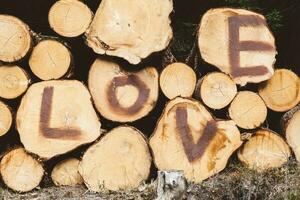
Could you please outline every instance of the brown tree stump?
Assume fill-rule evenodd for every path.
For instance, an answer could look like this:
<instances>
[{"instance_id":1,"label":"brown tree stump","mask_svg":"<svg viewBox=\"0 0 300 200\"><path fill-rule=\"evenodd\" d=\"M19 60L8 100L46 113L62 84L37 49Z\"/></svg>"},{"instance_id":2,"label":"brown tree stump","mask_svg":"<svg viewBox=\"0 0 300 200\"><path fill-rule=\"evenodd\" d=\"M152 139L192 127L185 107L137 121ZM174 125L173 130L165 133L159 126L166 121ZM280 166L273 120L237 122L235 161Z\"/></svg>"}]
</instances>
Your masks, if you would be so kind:
<instances>
[{"instance_id":1,"label":"brown tree stump","mask_svg":"<svg viewBox=\"0 0 300 200\"><path fill-rule=\"evenodd\" d=\"M1 48L0 53L0 61L7 62L12 62L17 61L24 57L27 54L31 47L32 41L31 35L29 29L29 27L23 22L19 19L13 16L7 15L0 15L0 44Z\"/></svg>"},{"instance_id":2,"label":"brown tree stump","mask_svg":"<svg viewBox=\"0 0 300 200\"><path fill-rule=\"evenodd\" d=\"M211 115L202 104L195 100L177 97L168 103L164 111L150 140L150 145L152 149L155 162L156 165L159 170L183 170L188 181L196 182L197 183L219 172L224 169L230 156L241 144L240 133L233 121L215 121Z\"/></svg>"},{"instance_id":3,"label":"brown tree stump","mask_svg":"<svg viewBox=\"0 0 300 200\"><path fill-rule=\"evenodd\" d=\"M249 82L257 83L269 79L274 73L273 65L275 61L276 50L274 38L267 25L266 19L260 14L241 9L221 8L216 9L211 9L205 13L201 20L198 36L198 44L202 58L207 62L214 65L224 72L230 75L237 84L244 85Z\"/></svg>"},{"instance_id":4,"label":"brown tree stump","mask_svg":"<svg viewBox=\"0 0 300 200\"><path fill-rule=\"evenodd\" d=\"M0 166L0 172L3 180L6 185L11 189L15 191L22 192L26 192L32 190L38 186L41 181L43 177L44 171L42 164L30 155L26 153L25 149L21 148L17 148L5 154L1 161Z\"/></svg>"},{"instance_id":5,"label":"brown tree stump","mask_svg":"<svg viewBox=\"0 0 300 200\"><path fill-rule=\"evenodd\" d=\"M97 54L104 54L121 57L133 64L137 64L144 58L145 58L154 52L160 51L166 48L173 35L171 30L169 16L173 9L173 3L169 0L125 0L121 1L117 0L102 0L89 29L86 31L87 43Z\"/></svg>"},{"instance_id":6,"label":"brown tree stump","mask_svg":"<svg viewBox=\"0 0 300 200\"><path fill-rule=\"evenodd\" d=\"M88 81L89 89L91 93L97 109L103 117L113 121L124 122L131 122L146 116L154 107L158 97L158 75L157 70L153 67L149 67L137 72L127 72L121 69L119 65L116 63L109 61L97 59L92 66L89 73Z\"/></svg>"},{"instance_id":7,"label":"brown tree stump","mask_svg":"<svg viewBox=\"0 0 300 200\"><path fill-rule=\"evenodd\" d=\"M90 94L84 85L78 81L72 80L65 80L61 81L46 81L34 84L30 87L25 95L24 95L17 113L16 125L20 135L20 139L27 151L34 153L44 159L49 159L53 157L70 151L83 144L90 143L97 139L101 135L100 123L92 104Z\"/></svg>"},{"instance_id":8,"label":"brown tree stump","mask_svg":"<svg viewBox=\"0 0 300 200\"><path fill-rule=\"evenodd\" d=\"M253 129L258 127L266 120L267 114L267 108L264 102L261 97L257 94L253 92L249 91L240 91L236 96L232 102L229 108L229 115L232 120L240 127L246 129Z\"/></svg>"},{"instance_id":9,"label":"brown tree stump","mask_svg":"<svg viewBox=\"0 0 300 200\"><path fill-rule=\"evenodd\" d=\"M55 2L49 11L48 18L50 26L56 33L65 37L74 37L78 36L82 34L86 31L90 24L92 20L93 14L89 7L85 5L82 1L78 0L60 0Z\"/></svg>"},{"instance_id":10,"label":"brown tree stump","mask_svg":"<svg viewBox=\"0 0 300 200\"><path fill-rule=\"evenodd\" d=\"M298 76L296 74L289 70L285 69L280 69L276 70L274 75L271 79L266 82L261 84L259 89L259 93L260 95L264 100L268 108L269 108L275 111L282 112L289 110L297 105L300 101L300 80Z\"/></svg>"},{"instance_id":11,"label":"brown tree stump","mask_svg":"<svg viewBox=\"0 0 300 200\"><path fill-rule=\"evenodd\" d=\"M130 189L138 187L142 181L146 180L150 173L151 157L147 143L142 133L133 127L125 126L121 126L112 130L108 133L98 142L90 147L85 153L79 167L79 171L83 178L85 183L90 190L95 191L100 191L102 187L109 190Z\"/></svg>"},{"instance_id":12,"label":"brown tree stump","mask_svg":"<svg viewBox=\"0 0 300 200\"><path fill-rule=\"evenodd\" d=\"M0 97L7 99L13 99L18 97L24 93L27 89L30 82L29 77L25 71L21 68L17 66L8 66L4 65L6 66L0 66Z\"/></svg>"},{"instance_id":13,"label":"brown tree stump","mask_svg":"<svg viewBox=\"0 0 300 200\"><path fill-rule=\"evenodd\" d=\"M238 152L238 156L239 160L249 168L254 170L261 171L282 166L283 164L287 162L289 157L291 153L289 147L282 138L272 131L264 129L259 129L261 130L256 131L254 135L242 146Z\"/></svg>"},{"instance_id":14,"label":"brown tree stump","mask_svg":"<svg viewBox=\"0 0 300 200\"><path fill-rule=\"evenodd\" d=\"M223 73L218 72L214 72L208 74L198 81L195 96L202 100L204 104L213 109L221 109L229 105L237 93L237 89L236 85L232 79L227 75Z\"/></svg>"},{"instance_id":15,"label":"brown tree stump","mask_svg":"<svg viewBox=\"0 0 300 200\"><path fill-rule=\"evenodd\" d=\"M12 122L12 115L11 111L8 106L1 101L0 102L0 136L2 136L6 134L9 130L11 126Z\"/></svg>"},{"instance_id":16,"label":"brown tree stump","mask_svg":"<svg viewBox=\"0 0 300 200\"><path fill-rule=\"evenodd\" d=\"M71 54L67 47L63 45L63 44L56 40L50 39L44 39L37 44L34 48L30 57L29 61L29 65L32 71L36 76L42 80L58 79L66 75L70 68L72 60Z\"/></svg>"},{"instance_id":17,"label":"brown tree stump","mask_svg":"<svg viewBox=\"0 0 300 200\"><path fill-rule=\"evenodd\" d=\"M196 75L192 68L183 63L172 63L164 68L164 69L160 75L160 87L162 91L167 98L172 99L178 96L185 97L191 97L193 94L195 89L196 83Z\"/></svg>"},{"instance_id":18,"label":"brown tree stump","mask_svg":"<svg viewBox=\"0 0 300 200\"><path fill-rule=\"evenodd\" d=\"M78 159L74 158L69 158L71 159L67 159L60 162L53 168L51 175L52 180L56 186L72 186L76 185L84 183L83 182L83 180L78 170L79 162L80 162Z\"/></svg>"},{"instance_id":19,"label":"brown tree stump","mask_svg":"<svg viewBox=\"0 0 300 200\"><path fill-rule=\"evenodd\" d=\"M282 120L282 127L284 131L287 142L292 149L295 155L298 162L300 162L300 105L299 105L294 108L283 115Z\"/></svg>"}]
</instances>

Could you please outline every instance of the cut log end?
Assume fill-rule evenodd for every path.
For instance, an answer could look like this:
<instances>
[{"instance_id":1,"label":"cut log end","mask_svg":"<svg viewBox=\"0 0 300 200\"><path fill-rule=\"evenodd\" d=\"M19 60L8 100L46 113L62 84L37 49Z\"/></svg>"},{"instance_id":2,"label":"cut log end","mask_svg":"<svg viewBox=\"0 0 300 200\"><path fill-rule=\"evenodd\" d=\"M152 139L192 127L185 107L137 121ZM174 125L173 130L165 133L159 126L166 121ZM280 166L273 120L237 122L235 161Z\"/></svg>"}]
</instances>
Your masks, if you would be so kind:
<instances>
[{"instance_id":1,"label":"cut log end","mask_svg":"<svg viewBox=\"0 0 300 200\"><path fill-rule=\"evenodd\" d=\"M24 93L27 89L30 81L28 76L26 72L21 68L17 66L0 66L0 97L7 99L13 99L18 97Z\"/></svg>"},{"instance_id":2,"label":"cut log end","mask_svg":"<svg viewBox=\"0 0 300 200\"><path fill-rule=\"evenodd\" d=\"M224 73L215 72L213 73L207 74L205 77L199 80L197 88L199 88L195 95L200 97L204 104L213 109L221 109L227 106L233 99L237 93L237 89L236 85L232 79Z\"/></svg>"},{"instance_id":3,"label":"cut log end","mask_svg":"<svg viewBox=\"0 0 300 200\"><path fill-rule=\"evenodd\" d=\"M31 47L32 41L30 32L28 26L19 19L13 16L7 15L0 15L0 47L1 45L0 61L9 62L13 62L19 60L25 56L27 54Z\"/></svg>"},{"instance_id":4,"label":"cut log end","mask_svg":"<svg viewBox=\"0 0 300 200\"><path fill-rule=\"evenodd\" d=\"M122 126L112 130L97 143L91 146L85 153L79 166L79 170L88 188L94 191L100 191L102 187L109 190L130 189L138 187L141 182L147 179L150 173L151 157L146 141L142 134L137 130L131 127L126 126Z\"/></svg>"},{"instance_id":5,"label":"cut log end","mask_svg":"<svg viewBox=\"0 0 300 200\"><path fill-rule=\"evenodd\" d=\"M127 72L121 69L121 67L116 63L104 60L97 59L92 66L89 73L88 82L89 88L98 111L106 118L113 121L124 122L131 122L146 116L155 106L158 96L158 75L157 70L153 67L149 67L137 72Z\"/></svg>"},{"instance_id":6,"label":"cut log end","mask_svg":"<svg viewBox=\"0 0 300 200\"><path fill-rule=\"evenodd\" d=\"M237 94L237 95L232 102L229 108L229 115L232 120L240 127L246 129L253 129L258 127L266 120L267 114L267 108L264 102L261 97L257 94L253 92L247 91L242 91Z\"/></svg>"},{"instance_id":7,"label":"cut log end","mask_svg":"<svg viewBox=\"0 0 300 200\"><path fill-rule=\"evenodd\" d=\"M72 59L71 54L67 47L66 47L61 43L56 40L50 39L46 39L38 43L34 48L29 60L29 65L32 71L36 76L42 80L58 79L64 76L68 72L71 65L71 61Z\"/></svg>"},{"instance_id":8,"label":"cut log end","mask_svg":"<svg viewBox=\"0 0 300 200\"><path fill-rule=\"evenodd\" d=\"M289 110L297 105L300 101L300 80L298 76L296 74L289 70L285 69L279 69L275 71L274 75L271 79L264 83L262 83L259 89L259 93L260 95L264 100L268 108L278 112L283 112Z\"/></svg>"},{"instance_id":9,"label":"cut log end","mask_svg":"<svg viewBox=\"0 0 300 200\"><path fill-rule=\"evenodd\" d=\"M84 3L79 0L59 0L52 6L49 12L48 17L49 23L51 28L57 33L65 37L74 37L78 36L82 34L86 31L90 24L92 20L93 15L90 9Z\"/></svg>"},{"instance_id":10,"label":"cut log end","mask_svg":"<svg viewBox=\"0 0 300 200\"><path fill-rule=\"evenodd\" d=\"M12 123L12 114L10 110L7 105L0 101L0 136L2 136L6 134L10 128Z\"/></svg>"},{"instance_id":11,"label":"cut log end","mask_svg":"<svg viewBox=\"0 0 300 200\"><path fill-rule=\"evenodd\" d=\"M289 157L291 154L289 147L282 138L275 133L269 130L261 129L256 131L254 135L246 142L238 152L238 157L241 162L251 169L253 169L258 171L262 171L273 168L280 167L287 162Z\"/></svg>"},{"instance_id":12,"label":"cut log end","mask_svg":"<svg viewBox=\"0 0 300 200\"><path fill-rule=\"evenodd\" d=\"M162 91L167 98L172 99L178 96L185 97L191 97L194 91L196 83L196 75L192 68L183 63L174 63L169 65L162 71L162 72L160 76L160 86L162 90Z\"/></svg>"},{"instance_id":13,"label":"cut log end","mask_svg":"<svg viewBox=\"0 0 300 200\"><path fill-rule=\"evenodd\" d=\"M80 162L78 159L74 158L69 158L71 159L64 160L57 164L53 169L51 175L52 180L56 186L72 186L76 185L84 183L83 182L83 180L78 170L79 162Z\"/></svg>"},{"instance_id":14,"label":"cut log end","mask_svg":"<svg viewBox=\"0 0 300 200\"><path fill-rule=\"evenodd\" d=\"M37 187L43 178L44 170L40 162L39 162L30 155L26 153L23 148L19 148L9 152L9 153L5 154L1 161L0 166L0 170L2 178L5 184L10 188L15 191L21 192L25 192L30 191Z\"/></svg>"}]
</instances>

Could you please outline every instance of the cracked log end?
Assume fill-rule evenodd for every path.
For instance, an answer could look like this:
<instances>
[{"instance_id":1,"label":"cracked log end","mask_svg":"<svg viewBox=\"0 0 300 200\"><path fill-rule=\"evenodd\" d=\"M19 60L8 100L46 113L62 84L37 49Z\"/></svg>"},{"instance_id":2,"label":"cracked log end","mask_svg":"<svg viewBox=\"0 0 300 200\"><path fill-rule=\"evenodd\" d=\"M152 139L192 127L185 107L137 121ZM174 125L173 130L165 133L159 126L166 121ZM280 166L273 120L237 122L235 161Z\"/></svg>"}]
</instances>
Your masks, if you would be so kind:
<instances>
[{"instance_id":1,"label":"cracked log end","mask_svg":"<svg viewBox=\"0 0 300 200\"><path fill-rule=\"evenodd\" d=\"M12 114L8 106L2 102L0 100L0 136L2 136L6 134L9 130L11 126L12 122Z\"/></svg>"},{"instance_id":2,"label":"cracked log end","mask_svg":"<svg viewBox=\"0 0 300 200\"><path fill-rule=\"evenodd\" d=\"M62 161L55 165L55 166L52 171L51 176L52 180L56 186L72 186L76 185L84 183L83 182L83 180L78 170L79 162L81 162L77 159L75 158L71 158Z\"/></svg>"},{"instance_id":3,"label":"cracked log end","mask_svg":"<svg viewBox=\"0 0 300 200\"><path fill-rule=\"evenodd\" d=\"M214 72L208 74L198 81L196 93L195 95L201 99L202 100L204 104L213 109L221 109L229 105L237 93L237 89L236 85L232 79L227 75L223 73L218 72Z\"/></svg>"},{"instance_id":4,"label":"cracked log end","mask_svg":"<svg viewBox=\"0 0 300 200\"><path fill-rule=\"evenodd\" d=\"M155 162L156 165L159 170L183 170L184 174L188 181L199 183L203 180L219 172L224 169L230 156L241 145L240 134L233 121L215 121L211 115L202 104L195 100L178 97L168 103L162 115L150 140L150 145L152 149Z\"/></svg>"},{"instance_id":5,"label":"cracked log end","mask_svg":"<svg viewBox=\"0 0 300 200\"><path fill-rule=\"evenodd\" d=\"M39 185L43 177L44 171L42 164L30 155L25 152L25 149L21 148L17 148L4 155L1 161L0 166L0 170L2 178L5 184L11 189L15 191L22 192L27 192L32 190Z\"/></svg>"},{"instance_id":6,"label":"cracked log end","mask_svg":"<svg viewBox=\"0 0 300 200\"><path fill-rule=\"evenodd\" d=\"M232 120L240 127L246 129L253 129L258 127L266 120L267 114L267 108L264 102L261 97L257 94L253 92L249 91L240 91L236 96L230 105L229 110L229 115Z\"/></svg>"},{"instance_id":7,"label":"cracked log end","mask_svg":"<svg viewBox=\"0 0 300 200\"><path fill-rule=\"evenodd\" d=\"M170 23L169 16L173 9L173 4L171 0L127 0L123 1L117 0L103 0L100 5L90 26L85 34L87 38L87 44L97 53L121 57L133 64L137 64L152 53L165 49L169 43L173 35Z\"/></svg>"},{"instance_id":8,"label":"cracked log end","mask_svg":"<svg viewBox=\"0 0 300 200\"><path fill-rule=\"evenodd\" d=\"M137 72L127 72L121 69L119 65L113 62L99 59L97 59L92 66L89 73L88 80L89 89L91 93L97 109L103 117L113 121L124 122L131 122L146 116L154 107L158 97L158 75L157 70L153 67L149 67Z\"/></svg>"},{"instance_id":9,"label":"cracked log end","mask_svg":"<svg viewBox=\"0 0 300 200\"><path fill-rule=\"evenodd\" d=\"M162 90L162 91L167 98L172 99L178 96L185 97L191 97L194 91L196 83L196 75L192 68L183 63L174 63L169 65L162 71L162 72L160 76L160 86Z\"/></svg>"},{"instance_id":10,"label":"cracked log end","mask_svg":"<svg viewBox=\"0 0 300 200\"><path fill-rule=\"evenodd\" d=\"M120 126L107 133L101 140L93 145L85 152L79 167L79 171L82 176L87 187L93 191L99 191L103 188L110 190L131 189L138 187L142 181L145 181L149 175L151 163L151 157L147 143L142 133L133 127L125 126Z\"/></svg>"},{"instance_id":11,"label":"cracked log end","mask_svg":"<svg viewBox=\"0 0 300 200\"><path fill-rule=\"evenodd\" d=\"M254 135L240 148L238 152L238 156L239 160L249 168L259 171L263 171L272 168L280 167L287 162L289 157L291 154L289 147L282 138L272 131L264 129L259 129L261 130L256 131Z\"/></svg>"},{"instance_id":12,"label":"cracked log end","mask_svg":"<svg viewBox=\"0 0 300 200\"><path fill-rule=\"evenodd\" d=\"M24 93L27 89L30 81L28 76L26 72L21 68L17 66L0 66L0 97L7 99L13 99L18 97Z\"/></svg>"},{"instance_id":13,"label":"cracked log end","mask_svg":"<svg viewBox=\"0 0 300 200\"><path fill-rule=\"evenodd\" d=\"M48 17L49 23L51 28L57 33L62 36L67 37L74 37L78 36L82 34L86 31L90 24L92 20L93 14L89 7L87 6L82 2L78 0L59 0L52 6L49 12Z\"/></svg>"},{"instance_id":14,"label":"cracked log end","mask_svg":"<svg viewBox=\"0 0 300 200\"><path fill-rule=\"evenodd\" d=\"M198 36L198 44L202 58L207 62L215 66L224 72L230 75L237 84L245 85L249 82L257 83L269 79L274 73L273 65L275 61L276 50L274 37L273 36L267 25L266 19L262 15L249 11L241 9L220 8L218 9L211 9L205 13L201 20Z\"/></svg>"},{"instance_id":15,"label":"cracked log end","mask_svg":"<svg viewBox=\"0 0 300 200\"><path fill-rule=\"evenodd\" d=\"M259 88L259 94L264 100L268 108L278 112L282 112L287 111L291 109L297 105L300 101L300 80L298 76L290 70L284 69L279 69L275 71L274 75L271 79L266 82L261 84Z\"/></svg>"},{"instance_id":16,"label":"cracked log end","mask_svg":"<svg viewBox=\"0 0 300 200\"><path fill-rule=\"evenodd\" d=\"M72 57L71 59L71 54L67 47L66 47L61 43L56 40L51 39L43 40L36 45L33 50L29 60L29 65L32 71L36 76L42 80L58 79L62 77L69 71L71 63Z\"/></svg>"},{"instance_id":17,"label":"cracked log end","mask_svg":"<svg viewBox=\"0 0 300 200\"><path fill-rule=\"evenodd\" d=\"M100 123L92 104L90 95L86 87L78 81L72 80L64 80L62 81L46 81L34 84L30 87L22 99L20 106L17 113L16 122L17 129L20 135L20 139L27 151L31 152L45 159L49 159L53 157L70 151L83 144L92 142L98 138L101 134Z\"/></svg>"},{"instance_id":18,"label":"cracked log end","mask_svg":"<svg viewBox=\"0 0 300 200\"><path fill-rule=\"evenodd\" d=\"M1 46L0 55L0 61L7 62L14 62L19 60L25 56L31 48L32 40L30 32L28 26L19 19L13 16L7 15L0 15L0 48Z\"/></svg>"}]
</instances>

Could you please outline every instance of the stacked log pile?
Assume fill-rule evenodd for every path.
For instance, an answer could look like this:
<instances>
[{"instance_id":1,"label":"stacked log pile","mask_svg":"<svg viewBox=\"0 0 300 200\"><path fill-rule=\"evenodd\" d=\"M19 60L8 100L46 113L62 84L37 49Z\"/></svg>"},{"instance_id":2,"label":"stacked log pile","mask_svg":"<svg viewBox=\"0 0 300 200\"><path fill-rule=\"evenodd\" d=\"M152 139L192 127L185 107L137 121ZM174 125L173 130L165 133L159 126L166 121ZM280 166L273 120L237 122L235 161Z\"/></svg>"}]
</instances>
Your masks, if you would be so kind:
<instances>
[{"instance_id":1,"label":"stacked log pile","mask_svg":"<svg viewBox=\"0 0 300 200\"><path fill-rule=\"evenodd\" d=\"M299 109L300 93L300 81L298 75L287 69L274 69L276 51L275 40L262 15L242 9L220 8L207 11L201 20L198 32L198 52L204 61L217 67L218 71L199 75L195 69L202 66L190 66L186 63L180 62L170 63L166 66L152 66L142 60L150 57L152 53L165 50L173 36L169 17L173 6L171 0L103 0L94 16L90 9L79 0L58 0L49 11L49 24L56 33L65 37L77 37L83 34L87 44L95 53L104 54L95 59L90 67L86 83L82 83L71 72L75 65L72 50L63 40L36 34L23 22L14 16L0 15L0 62L0 98L0 136L5 135L10 130L17 132L20 139L17 148L8 148L0 163L0 172L5 185L18 192L27 192L38 186L44 175L44 163L55 158L64 158L52 169L51 178L56 186L83 184L93 191L134 189L149 178L152 161L161 174L169 174L165 171L181 170L183 176L190 182L199 183L223 170L232 156L237 155L239 160L247 167L260 171L281 166L287 162L293 151L298 161L300 160L300 113ZM278 112L286 112L283 116L282 123L283 133L277 133L267 127L268 109ZM138 130L135 125L141 123L149 123L155 120L158 124L148 124L153 130L151 137L145 129ZM28 73L15 62L25 59L31 69ZM8 99L20 99L19 107L10 109ZM81 145L81 157L74 157L67 153L78 152ZM259 88L254 90L244 86L254 82ZM216 111L225 113L223 119L216 117ZM241 136L247 132L252 136L245 141ZM166 101L165 108L161 109L162 101ZM35 77L34 81L30 81L30 75ZM15 128L11 127L14 118Z\"/></svg>"}]
</instances>

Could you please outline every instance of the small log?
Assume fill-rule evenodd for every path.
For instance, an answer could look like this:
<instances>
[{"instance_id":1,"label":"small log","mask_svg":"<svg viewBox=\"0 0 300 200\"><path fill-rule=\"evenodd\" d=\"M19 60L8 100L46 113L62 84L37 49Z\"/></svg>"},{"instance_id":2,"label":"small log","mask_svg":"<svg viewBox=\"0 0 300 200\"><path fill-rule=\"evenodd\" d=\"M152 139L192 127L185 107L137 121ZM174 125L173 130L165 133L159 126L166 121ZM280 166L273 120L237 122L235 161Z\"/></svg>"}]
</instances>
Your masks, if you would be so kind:
<instances>
[{"instance_id":1,"label":"small log","mask_svg":"<svg viewBox=\"0 0 300 200\"><path fill-rule=\"evenodd\" d=\"M294 108L283 115L282 120L282 126L287 142L292 149L295 155L298 162L300 162L300 104Z\"/></svg>"},{"instance_id":2,"label":"small log","mask_svg":"<svg viewBox=\"0 0 300 200\"><path fill-rule=\"evenodd\" d=\"M169 43L172 37L172 29L171 29L169 16L173 9L173 5L172 1L168 0L102 0L93 20L90 26L86 32L87 43L97 54L104 54L121 57L133 64L137 64L152 53L165 49Z\"/></svg>"},{"instance_id":3,"label":"small log","mask_svg":"<svg viewBox=\"0 0 300 200\"><path fill-rule=\"evenodd\" d=\"M165 67L160 76L160 87L162 91L167 98L172 99L178 96L185 97L191 97L193 94L195 89L196 81L196 75L192 68L183 63L173 63Z\"/></svg>"},{"instance_id":4,"label":"small log","mask_svg":"<svg viewBox=\"0 0 300 200\"><path fill-rule=\"evenodd\" d=\"M274 75L271 79L266 82L261 84L259 88L259 94L264 100L268 108L278 112L282 112L287 111L291 109L297 105L300 101L300 80L298 76L290 70L283 69L276 70Z\"/></svg>"},{"instance_id":5,"label":"small log","mask_svg":"<svg viewBox=\"0 0 300 200\"><path fill-rule=\"evenodd\" d=\"M187 185L186 180L184 176L183 171L158 171L157 184L157 196L156 200L181 200L183 199L187 189Z\"/></svg>"},{"instance_id":6,"label":"small log","mask_svg":"<svg viewBox=\"0 0 300 200\"><path fill-rule=\"evenodd\" d=\"M92 66L89 73L88 80L89 89L91 93L97 109L103 117L113 121L124 122L131 122L146 116L154 107L158 98L158 71L153 67L149 67L137 72L127 72L121 69L121 67L116 63L109 61L97 59Z\"/></svg>"},{"instance_id":7,"label":"small log","mask_svg":"<svg viewBox=\"0 0 300 200\"><path fill-rule=\"evenodd\" d=\"M268 169L280 167L287 162L291 154L289 147L282 138L272 131L264 129L261 129L256 131L254 135L240 148L238 152L238 156L239 160L249 168L259 171L263 171Z\"/></svg>"},{"instance_id":8,"label":"small log","mask_svg":"<svg viewBox=\"0 0 300 200\"><path fill-rule=\"evenodd\" d=\"M6 66L0 66L0 83L1 81L0 88L0 97L7 99L13 99L18 97L24 93L27 89L30 82L29 76L27 74L23 69L18 66L8 66L4 65Z\"/></svg>"},{"instance_id":9,"label":"small log","mask_svg":"<svg viewBox=\"0 0 300 200\"><path fill-rule=\"evenodd\" d=\"M0 15L0 44L1 48L0 53L0 61L7 62L14 62L19 60L25 56L29 51L31 47L32 43L32 40L30 31L28 26L23 22L19 19L13 16L9 15L2 15L4 14Z\"/></svg>"},{"instance_id":10,"label":"small log","mask_svg":"<svg viewBox=\"0 0 300 200\"><path fill-rule=\"evenodd\" d=\"M62 36L67 37L76 37L82 34L86 31L90 24L92 20L93 14L89 7L79 0L59 0L53 4L53 5L50 9L48 16L49 23L51 28L57 33Z\"/></svg>"},{"instance_id":11,"label":"small log","mask_svg":"<svg viewBox=\"0 0 300 200\"><path fill-rule=\"evenodd\" d=\"M250 82L257 83L269 79L274 73L273 65L275 61L276 50L274 37L268 27L265 17L257 13L241 9L221 8L216 9L211 9L204 14L201 20L198 36L198 44L202 58L207 62L214 65L222 71L230 75L237 84L244 85Z\"/></svg>"},{"instance_id":12,"label":"small log","mask_svg":"<svg viewBox=\"0 0 300 200\"><path fill-rule=\"evenodd\" d=\"M240 127L246 129L253 129L258 127L266 120L267 114L267 108L264 102L261 97L257 94L253 92L249 91L240 91L236 96L230 105L229 110L229 115L232 120Z\"/></svg>"},{"instance_id":13,"label":"small log","mask_svg":"<svg viewBox=\"0 0 300 200\"><path fill-rule=\"evenodd\" d=\"M91 97L87 89L81 82L73 80L63 80L61 81L46 81L37 83L32 85L22 99L20 106L17 112L16 126L20 136L20 139L27 151L34 153L44 159L49 159L53 157L70 151L83 144L92 142L98 138L101 134L100 125L101 125L91 102Z\"/></svg>"},{"instance_id":14,"label":"small log","mask_svg":"<svg viewBox=\"0 0 300 200\"><path fill-rule=\"evenodd\" d=\"M72 186L76 185L84 183L83 182L83 180L78 170L79 162L80 162L78 159L74 158L69 158L71 159L67 159L60 162L53 168L51 175L52 180L56 186Z\"/></svg>"},{"instance_id":15,"label":"small log","mask_svg":"<svg viewBox=\"0 0 300 200\"><path fill-rule=\"evenodd\" d=\"M202 100L204 104L213 109L221 109L229 105L237 93L237 89L236 85L232 79L227 75L223 73L218 72L214 72L206 75L201 79L198 81L195 96Z\"/></svg>"},{"instance_id":16,"label":"small log","mask_svg":"<svg viewBox=\"0 0 300 200\"><path fill-rule=\"evenodd\" d=\"M200 102L195 100L178 97L168 103L164 111L150 140L150 145L152 149L155 162L156 165L159 170L183 170L187 180L198 183L207 178L219 172L224 169L230 156L242 143L239 131L233 121L216 121Z\"/></svg>"},{"instance_id":17,"label":"small log","mask_svg":"<svg viewBox=\"0 0 300 200\"><path fill-rule=\"evenodd\" d=\"M102 187L109 190L132 189L138 187L142 181L146 180L150 173L151 157L149 149L145 138L142 133L133 127L125 126L121 126L112 130L108 133L98 142L90 147L84 154L81 162L79 166L79 171L82 176L87 187L93 191L100 191Z\"/></svg>"},{"instance_id":18,"label":"small log","mask_svg":"<svg viewBox=\"0 0 300 200\"><path fill-rule=\"evenodd\" d=\"M42 164L30 155L22 148L17 148L5 154L1 161L0 166L0 172L3 180L6 185L11 189L18 192L27 192L32 190L37 187L40 183L42 179L44 174L44 170Z\"/></svg>"},{"instance_id":19,"label":"small log","mask_svg":"<svg viewBox=\"0 0 300 200\"><path fill-rule=\"evenodd\" d=\"M58 79L66 75L70 68L72 60L71 52L68 49L68 48L58 41L51 39L44 39L37 44L33 49L32 53L29 59L29 65L32 71L36 76L42 80Z\"/></svg>"},{"instance_id":20,"label":"small log","mask_svg":"<svg viewBox=\"0 0 300 200\"><path fill-rule=\"evenodd\" d=\"M0 136L2 136L6 134L9 130L11 126L12 122L12 115L11 111L8 106L1 101L0 102Z\"/></svg>"}]
</instances>

